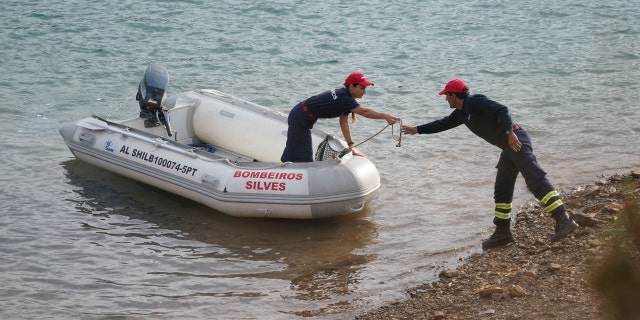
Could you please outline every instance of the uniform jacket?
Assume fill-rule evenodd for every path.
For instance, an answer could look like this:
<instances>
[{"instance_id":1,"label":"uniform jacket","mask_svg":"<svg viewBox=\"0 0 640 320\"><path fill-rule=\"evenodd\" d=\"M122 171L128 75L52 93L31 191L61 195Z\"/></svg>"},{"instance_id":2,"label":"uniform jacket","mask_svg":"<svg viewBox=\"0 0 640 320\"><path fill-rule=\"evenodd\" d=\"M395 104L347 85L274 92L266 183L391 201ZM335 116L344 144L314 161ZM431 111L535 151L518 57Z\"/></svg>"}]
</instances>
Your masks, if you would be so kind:
<instances>
[{"instance_id":1,"label":"uniform jacket","mask_svg":"<svg viewBox=\"0 0 640 320\"><path fill-rule=\"evenodd\" d=\"M507 145L507 131L511 131L514 125L511 118L507 107L486 97L485 95L478 94L469 96L463 101L463 106L461 110L455 110L448 116L443 118L417 127L418 134L427 134L440 132L454 128L462 124L466 125L473 133L490 143L500 148L505 148Z\"/></svg>"}]
</instances>

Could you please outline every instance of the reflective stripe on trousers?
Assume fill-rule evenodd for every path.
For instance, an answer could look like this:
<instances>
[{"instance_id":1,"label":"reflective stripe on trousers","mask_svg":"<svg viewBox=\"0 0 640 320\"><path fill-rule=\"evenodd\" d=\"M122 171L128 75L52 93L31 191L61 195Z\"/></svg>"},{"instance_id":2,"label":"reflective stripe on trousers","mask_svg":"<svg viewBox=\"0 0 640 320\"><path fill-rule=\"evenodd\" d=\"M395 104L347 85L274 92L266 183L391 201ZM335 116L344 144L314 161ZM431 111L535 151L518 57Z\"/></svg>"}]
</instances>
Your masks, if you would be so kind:
<instances>
[{"instance_id":1,"label":"reflective stripe on trousers","mask_svg":"<svg viewBox=\"0 0 640 320\"><path fill-rule=\"evenodd\" d=\"M512 205L512 203L495 203L495 217L499 219L505 220L510 219L511 215Z\"/></svg>"}]
</instances>

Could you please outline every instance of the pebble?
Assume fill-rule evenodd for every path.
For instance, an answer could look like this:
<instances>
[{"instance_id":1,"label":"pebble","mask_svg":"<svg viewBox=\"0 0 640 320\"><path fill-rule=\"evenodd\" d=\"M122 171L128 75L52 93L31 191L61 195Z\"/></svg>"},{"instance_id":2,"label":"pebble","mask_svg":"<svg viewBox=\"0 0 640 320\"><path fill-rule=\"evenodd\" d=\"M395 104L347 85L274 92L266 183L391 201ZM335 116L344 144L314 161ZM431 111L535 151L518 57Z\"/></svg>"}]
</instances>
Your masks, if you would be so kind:
<instances>
[{"instance_id":1,"label":"pebble","mask_svg":"<svg viewBox=\"0 0 640 320\"><path fill-rule=\"evenodd\" d=\"M490 308L486 310L478 313L478 316L489 315L490 315L495 313L495 310L491 308Z\"/></svg>"},{"instance_id":2,"label":"pebble","mask_svg":"<svg viewBox=\"0 0 640 320\"><path fill-rule=\"evenodd\" d=\"M454 278L459 276L459 271L457 270L444 270L440 272L439 277L446 278Z\"/></svg>"},{"instance_id":3,"label":"pebble","mask_svg":"<svg viewBox=\"0 0 640 320\"><path fill-rule=\"evenodd\" d=\"M479 296L482 297L487 297L493 294L498 293L502 293L506 292L506 289L501 287L495 286L490 286L492 287L488 287L482 288L479 292Z\"/></svg>"},{"instance_id":4,"label":"pebble","mask_svg":"<svg viewBox=\"0 0 640 320\"><path fill-rule=\"evenodd\" d=\"M522 297L527 295L527 293L523 288L518 285L513 285L509 290L509 295L516 298L518 297Z\"/></svg>"}]
</instances>

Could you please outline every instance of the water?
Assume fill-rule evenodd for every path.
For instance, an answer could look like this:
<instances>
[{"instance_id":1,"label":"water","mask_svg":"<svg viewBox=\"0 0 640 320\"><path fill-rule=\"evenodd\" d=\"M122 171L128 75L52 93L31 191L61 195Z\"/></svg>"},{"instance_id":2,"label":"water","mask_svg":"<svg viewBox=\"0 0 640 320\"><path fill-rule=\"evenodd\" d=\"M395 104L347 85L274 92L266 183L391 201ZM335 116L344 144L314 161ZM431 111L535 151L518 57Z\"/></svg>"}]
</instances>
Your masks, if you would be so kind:
<instances>
[{"instance_id":1,"label":"water","mask_svg":"<svg viewBox=\"0 0 640 320\"><path fill-rule=\"evenodd\" d=\"M0 187L0 318L15 319L293 319L298 318L343 319L404 297L404 289L435 279L441 268L452 268L476 251L491 227L493 179L499 151L462 128L432 136L403 136L403 147L397 148L388 130L360 147L379 167L383 184L378 198L361 214L319 221L242 219L225 216L195 203L75 161L56 132L62 124L94 114L113 119L127 119L137 114L135 91L148 62L162 62L170 72L169 94L200 88L214 88L287 113L298 100L339 85L350 71L362 71L376 84L361 101L363 105L398 115L405 124L420 124L449 114L448 105L437 93L450 78L463 77L475 93L483 93L509 106L515 120L530 131L539 161L562 192L607 175L640 167L640 109L635 107L640 75L639 25L640 7L636 1L560 1L518 2L473 0L454 6L448 1L372 1L361 4L280 0L262 4L246 1L70 1L3 1L0 5L0 122L3 130ZM364 141L385 124L362 118L352 129L355 142ZM527 206L533 199L520 180L514 206ZM316 126L339 134L337 119L320 121Z\"/></svg>"}]
</instances>

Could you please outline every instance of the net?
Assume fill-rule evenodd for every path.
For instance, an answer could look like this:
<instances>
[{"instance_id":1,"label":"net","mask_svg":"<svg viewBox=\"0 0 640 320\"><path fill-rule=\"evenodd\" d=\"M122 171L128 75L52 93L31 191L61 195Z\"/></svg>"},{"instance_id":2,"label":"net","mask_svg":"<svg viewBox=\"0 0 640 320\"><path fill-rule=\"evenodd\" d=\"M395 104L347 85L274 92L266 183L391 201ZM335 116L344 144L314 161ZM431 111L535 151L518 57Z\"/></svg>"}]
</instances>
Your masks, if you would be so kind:
<instances>
[{"instance_id":1,"label":"net","mask_svg":"<svg viewBox=\"0 0 640 320\"><path fill-rule=\"evenodd\" d=\"M330 140L332 137L328 134L327 137L319 144L317 148L315 157L314 161L323 161L327 160L340 158L350 151L347 147L340 150L336 150L331 147Z\"/></svg>"}]
</instances>

